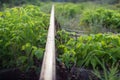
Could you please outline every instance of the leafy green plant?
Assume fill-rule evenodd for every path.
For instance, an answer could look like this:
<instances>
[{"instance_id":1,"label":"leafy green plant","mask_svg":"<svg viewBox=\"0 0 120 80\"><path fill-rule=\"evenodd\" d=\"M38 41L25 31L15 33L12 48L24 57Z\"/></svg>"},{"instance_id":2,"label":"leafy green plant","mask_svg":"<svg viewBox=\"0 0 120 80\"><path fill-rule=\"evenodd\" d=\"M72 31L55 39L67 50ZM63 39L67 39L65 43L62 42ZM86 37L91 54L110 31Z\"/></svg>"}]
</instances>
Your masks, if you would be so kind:
<instances>
[{"instance_id":1,"label":"leafy green plant","mask_svg":"<svg viewBox=\"0 0 120 80\"><path fill-rule=\"evenodd\" d=\"M28 69L33 67L34 65L35 67L35 60L36 60L40 61L42 58L46 41L47 31L49 23L49 14L47 14L41 11L39 6L28 5L24 5L21 7L7 8L4 11L0 12L0 67L1 69L6 68L10 68L21 67L21 69Z\"/></svg>"},{"instance_id":2,"label":"leafy green plant","mask_svg":"<svg viewBox=\"0 0 120 80\"><path fill-rule=\"evenodd\" d=\"M94 69L93 73L101 80L119 80L120 77L117 75L119 71L118 69L118 65L116 65L113 63L111 67L108 68L110 69L106 69L104 61L100 62L101 61L97 60L102 68L101 71L97 69Z\"/></svg>"},{"instance_id":3,"label":"leafy green plant","mask_svg":"<svg viewBox=\"0 0 120 80\"><path fill-rule=\"evenodd\" d=\"M118 31L119 33L119 29L120 23L119 24L120 20L120 14L117 10L113 10L104 8L97 8L99 9L91 10L87 10L83 13L80 24L86 27L90 27L88 28L95 27L93 28L98 27L99 30L99 27L108 29L110 31Z\"/></svg>"},{"instance_id":4,"label":"leafy green plant","mask_svg":"<svg viewBox=\"0 0 120 80\"><path fill-rule=\"evenodd\" d=\"M109 34L111 35L107 34L97 34L95 35L86 36L82 36L76 41L78 41L76 45L77 46L76 49L76 53L77 51L76 56L78 57L78 61L79 63L79 59L83 59L83 62L85 62L85 65L91 64L95 66L96 65L97 67L97 64L100 64L96 62L96 58L98 58L100 60L104 60L107 65L107 63L109 64L116 63L119 59L120 58L115 55L120 55L119 52L119 35Z\"/></svg>"},{"instance_id":5,"label":"leafy green plant","mask_svg":"<svg viewBox=\"0 0 120 80\"><path fill-rule=\"evenodd\" d=\"M73 65L75 61L77 66L91 68L89 67L95 68L100 65L97 61L98 58L100 61L104 60L106 64L107 65L111 66L113 62L114 63L117 63L120 58L119 56L120 54L119 55L120 48L119 50L120 43L119 38L120 40L120 35L118 34L114 34L110 33L112 34L95 34L80 36L77 40L73 38L71 38L69 37L71 36L67 36L71 39L66 40L68 41L64 43L62 43L57 45L58 52L60 56L59 58L67 65L70 65L67 63L72 62ZM64 34L64 37L59 37L64 40L65 35L66 35L68 34ZM71 57L67 56L65 56L69 54L72 55ZM68 61L72 59L73 59L73 61ZM68 57L69 59L66 58Z\"/></svg>"}]
</instances>

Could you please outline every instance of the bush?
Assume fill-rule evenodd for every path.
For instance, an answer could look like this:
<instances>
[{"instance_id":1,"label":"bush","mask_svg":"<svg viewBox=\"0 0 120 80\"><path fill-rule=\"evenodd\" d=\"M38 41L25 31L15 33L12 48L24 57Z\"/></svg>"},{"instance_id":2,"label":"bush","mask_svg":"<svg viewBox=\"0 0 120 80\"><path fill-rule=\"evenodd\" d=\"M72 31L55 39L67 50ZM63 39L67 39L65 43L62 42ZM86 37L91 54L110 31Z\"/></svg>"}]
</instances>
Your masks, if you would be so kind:
<instances>
[{"instance_id":1,"label":"bush","mask_svg":"<svg viewBox=\"0 0 120 80\"><path fill-rule=\"evenodd\" d=\"M110 30L114 31L114 30L119 32L120 30L119 31L120 25L120 13L118 11L114 10L107 9L103 8L98 8L98 9L90 11L90 10L85 11L82 16L80 24L87 27L91 27L92 26L97 27L97 25L99 25L103 28L106 28Z\"/></svg>"},{"instance_id":2,"label":"bush","mask_svg":"<svg viewBox=\"0 0 120 80\"><path fill-rule=\"evenodd\" d=\"M9 68L20 67L25 68L25 69L29 67L34 66L34 60L33 62L34 57L39 60L43 57L42 56L44 49L46 41L47 29L48 29L49 21L49 15L45 13L42 12L38 6L28 5L25 6L12 8L10 9L6 9L2 12L0 12L0 68Z\"/></svg>"},{"instance_id":3,"label":"bush","mask_svg":"<svg viewBox=\"0 0 120 80\"><path fill-rule=\"evenodd\" d=\"M61 44L59 43L58 42L57 46L59 57L59 59L64 63L67 68L72 68L70 67L74 64L76 64L76 66L89 68L96 68L96 67L100 68L100 63L98 63L104 61L106 66L112 67L111 66L114 62L115 64L119 63L120 55L120 34L100 34L102 33L98 34L83 35L79 37L77 38L79 39L69 38L66 37L68 39L67 42L64 42L60 41L62 42ZM68 35L69 34L64 33L61 33L62 35L59 35L61 39L62 40L65 41L64 37ZM62 36L63 34L65 35L63 36Z\"/></svg>"}]
</instances>

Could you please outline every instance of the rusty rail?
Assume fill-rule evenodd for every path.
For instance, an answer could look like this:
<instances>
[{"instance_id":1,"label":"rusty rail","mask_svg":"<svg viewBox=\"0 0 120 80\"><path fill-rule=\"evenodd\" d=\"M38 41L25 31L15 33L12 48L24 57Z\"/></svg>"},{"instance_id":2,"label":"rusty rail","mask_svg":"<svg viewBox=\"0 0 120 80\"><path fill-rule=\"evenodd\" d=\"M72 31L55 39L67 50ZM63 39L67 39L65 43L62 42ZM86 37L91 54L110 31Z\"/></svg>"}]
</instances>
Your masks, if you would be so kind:
<instances>
[{"instance_id":1,"label":"rusty rail","mask_svg":"<svg viewBox=\"0 0 120 80\"><path fill-rule=\"evenodd\" d=\"M56 66L55 57L55 31L56 33L55 29L55 25L54 10L54 4L52 7L50 19L50 24L48 32L47 40L46 45L44 56L42 66L40 77L40 79L38 80L55 80L56 78L56 71L55 66L56 68L55 64Z\"/></svg>"}]
</instances>

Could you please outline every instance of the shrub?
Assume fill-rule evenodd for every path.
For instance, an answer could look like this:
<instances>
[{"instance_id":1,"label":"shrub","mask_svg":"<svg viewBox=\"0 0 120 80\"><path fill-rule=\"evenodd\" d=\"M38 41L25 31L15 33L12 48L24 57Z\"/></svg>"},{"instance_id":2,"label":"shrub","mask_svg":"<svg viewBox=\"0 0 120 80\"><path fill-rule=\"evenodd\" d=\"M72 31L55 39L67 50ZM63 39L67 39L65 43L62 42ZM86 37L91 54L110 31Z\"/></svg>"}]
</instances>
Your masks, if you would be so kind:
<instances>
[{"instance_id":1,"label":"shrub","mask_svg":"<svg viewBox=\"0 0 120 80\"><path fill-rule=\"evenodd\" d=\"M49 15L41 11L39 7L37 6L30 5L26 5L26 6L12 8L10 9L6 9L2 12L0 12L0 68L11 68L18 67L27 68L33 66L34 66L33 56L38 60L40 60L44 50L46 39L47 31L49 23ZM39 55L40 57L37 56Z\"/></svg>"},{"instance_id":2,"label":"shrub","mask_svg":"<svg viewBox=\"0 0 120 80\"><path fill-rule=\"evenodd\" d=\"M118 11L114 10L107 9L103 8L99 8L95 10L90 10L92 11L88 10L87 10L83 13L80 24L86 27L88 27L92 26L97 27L97 25L99 25L103 28L106 28L110 30L115 30L119 32L120 24L120 13Z\"/></svg>"}]
</instances>

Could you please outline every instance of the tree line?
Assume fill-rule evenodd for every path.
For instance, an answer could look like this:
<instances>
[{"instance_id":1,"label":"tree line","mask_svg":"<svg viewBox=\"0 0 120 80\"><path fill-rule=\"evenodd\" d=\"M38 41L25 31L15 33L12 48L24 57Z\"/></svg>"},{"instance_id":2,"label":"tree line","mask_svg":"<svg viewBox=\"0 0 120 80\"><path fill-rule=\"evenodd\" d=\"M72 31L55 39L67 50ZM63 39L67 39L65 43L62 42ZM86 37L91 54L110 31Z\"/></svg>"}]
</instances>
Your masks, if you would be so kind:
<instances>
[{"instance_id":1,"label":"tree line","mask_svg":"<svg viewBox=\"0 0 120 80\"><path fill-rule=\"evenodd\" d=\"M43 2L49 1L60 2L75 2L73 3L81 2L92 1L104 3L110 3L111 4L118 3L120 0L0 0L0 4L7 3L9 4L14 3L19 3L17 4L21 3L19 4L30 2L42 1Z\"/></svg>"}]
</instances>

